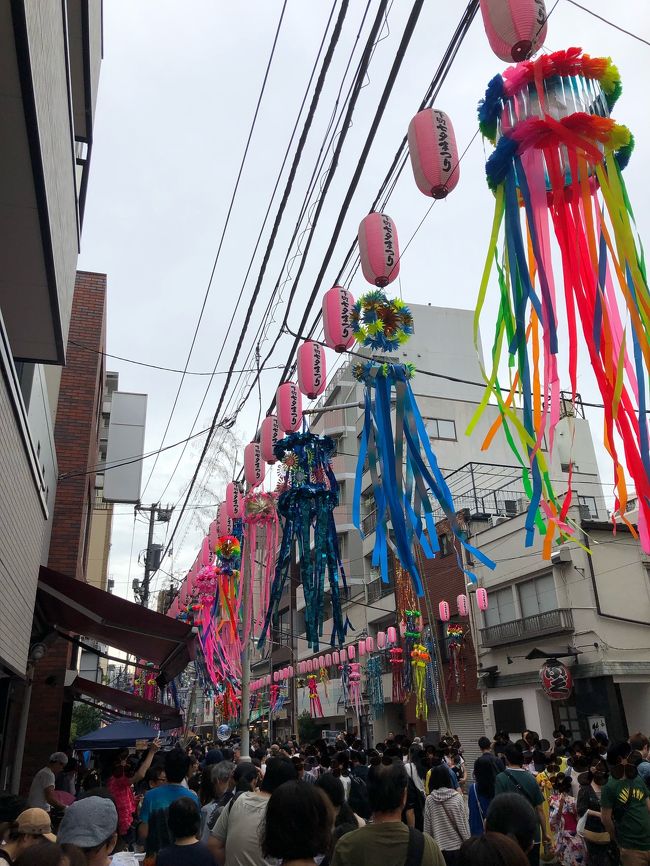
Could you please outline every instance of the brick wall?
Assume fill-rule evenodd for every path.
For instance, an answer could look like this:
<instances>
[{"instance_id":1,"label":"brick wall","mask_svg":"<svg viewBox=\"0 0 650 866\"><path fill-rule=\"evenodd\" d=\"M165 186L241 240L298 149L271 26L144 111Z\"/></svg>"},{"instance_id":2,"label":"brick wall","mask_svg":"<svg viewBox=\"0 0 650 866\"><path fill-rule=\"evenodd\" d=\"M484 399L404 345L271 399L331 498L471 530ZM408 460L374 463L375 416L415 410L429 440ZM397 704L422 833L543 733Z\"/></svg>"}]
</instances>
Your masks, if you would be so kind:
<instances>
[{"instance_id":1,"label":"brick wall","mask_svg":"<svg viewBox=\"0 0 650 866\"><path fill-rule=\"evenodd\" d=\"M102 406L104 367L102 352L105 348L106 275L81 271L77 273L68 340L66 365L62 373L55 427L55 439L60 479L56 493L48 567L84 581L88 546L87 539L94 496L95 473L80 474L98 462L99 428ZM64 692L65 672L71 665L71 644L59 638L49 648L46 657L36 666L32 694L23 767L23 789L53 750L67 746L69 731L69 711ZM81 473L68 478L63 478L68 473ZM74 344L88 346L89 350Z\"/></svg>"},{"instance_id":2,"label":"brick wall","mask_svg":"<svg viewBox=\"0 0 650 866\"><path fill-rule=\"evenodd\" d=\"M55 427L55 440L60 478L68 473L82 472L88 467L95 466L98 460L99 428L104 372L103 356L98 353L105 349L106 275L79 271L76 278L66 364L62 374ZM95 473L81 474L60 480L57 489L48 566L53 569L83 580L85 576L86 537L89 521L88 506L94 502ZM75 344L91 347L90 351Z\"/></svg>"}]
</instances>

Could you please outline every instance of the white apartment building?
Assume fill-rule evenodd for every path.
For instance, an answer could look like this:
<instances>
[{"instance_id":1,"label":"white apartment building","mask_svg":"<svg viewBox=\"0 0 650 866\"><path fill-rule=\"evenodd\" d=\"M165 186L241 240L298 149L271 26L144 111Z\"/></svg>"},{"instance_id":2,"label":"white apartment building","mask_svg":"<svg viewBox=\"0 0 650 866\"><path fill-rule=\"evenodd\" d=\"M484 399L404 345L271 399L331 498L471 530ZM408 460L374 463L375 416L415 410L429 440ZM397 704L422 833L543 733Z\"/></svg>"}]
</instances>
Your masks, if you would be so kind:
<instances>
[{"instance_id":1,"label":"white apartment building","mask_svg":"<svg viewBox=\"0 0 650 866\"><path fill-rule=\"evenodd\" d=\"M473 343L473 312L463 310L411 304L416 331L396 360L413 362L417 367L412 386L440 465L454 494L456 509L468 509L472 516L480 515L481 520L472 522L473 531L492 523L508 526L513 519L522 525L527 502L519 468L503 436L497 434L488 451L481 451L481 444L498 414L497 406L488 405L471 439L464 434L483 393L479 363ZM350 643L367 633L375 638L378 631L395 623L395 602L392 584L384 584L370 563L375 537L375 514L369 472L363 478L363 515L364 541L352 524L352 508L356 460L363 421L362 410L355 406L317 414L310 425L311 431L335 437L338 451L333 463L340 486L340 505L334 513L351 595L343 610L356 630L348 632ZM567 465L571 456L574 461L573 487L576 496L589 512L590 518L604 522L607 518L596 458L588 424L583 418L564 417L558 426L550 473L559 496L567 490ZM348 361L336 372L318 407L334 407L362 401L364 388L352 376L352 364ZM383 675L385 714L372 722L372 740L382 739L389 730L402 730L407 724L403 706L391 704L392 674ZM339 681L330 682L327 699L321 694L325 715L321 727L342 729L357 724L341 704ZM478 705L471 712L450 707L451 725L462 726L466 736L472 727L478 737L483 731L483 717ZM312 656L299 636L294 652L300 660ZM498 566L490 580L497 580L503 570L501 549L492 551ZM298 691L298 713L308 708L307 689ZM325 623L323 644L328 645L332 621ZM298 622L304 604L299 587L297 598ZM440 727L432 711L429 727ZM518 543L524 553L523 537Z\"/></svg>"}]
</instances>

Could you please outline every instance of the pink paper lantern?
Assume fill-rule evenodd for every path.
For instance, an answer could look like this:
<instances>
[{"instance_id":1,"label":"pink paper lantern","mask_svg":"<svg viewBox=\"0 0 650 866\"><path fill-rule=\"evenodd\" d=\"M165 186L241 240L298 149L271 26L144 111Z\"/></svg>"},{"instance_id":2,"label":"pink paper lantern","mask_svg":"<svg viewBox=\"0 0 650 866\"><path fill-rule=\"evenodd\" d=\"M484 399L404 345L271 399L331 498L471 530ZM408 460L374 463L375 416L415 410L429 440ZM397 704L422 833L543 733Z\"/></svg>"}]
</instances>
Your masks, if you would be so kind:
<instances>
[{"instance_id":1,"label":"pink paper lantern","mask_svg":"<svg viewBox=\"0 0 650 866\"><path fill-rule=\"evenodd\" d=\"M332 664L336 666L340 665L340 655L338 650L334 650L332 653Z\"/></svg>"},{"instance_id":2,"label":"pink paper lantern","mask_svg":"<svg viewBox=\"0 0 650 866\"><path fill-rule=\"evenodd\" d=\"M395 626L390 626L387 631L387 636L388 644L392 645L396 644L397 640L397 632Z\"/></svg>"},{"instance_id":3,"label":"pink paper lantern","mask_svg":"<svg viewBox=\"0 0 650 866\"><path fill-rule=\"evenodd\" d=\"M232 535L233 529L233 524L232 520L228 515L226 508L225 503L221 503L218 507L217 512L217 525L219 537L230 535Z\"/></svg>"},{"instance_id":4,"label":"pink paper lantern","mask_svg":"<svg viewBox=\"0 0 650 866\"><path fill-rule=\"evenodd\" d=\"M348 657L350 661L354 660L356 655L356 649L354 644L350 644L347 648Z\"/></svg>"},{"instance_id":5,"label":"pink paper lantern","mask_svg":"<svg viewBox=\"0 0 650 866\"><path fill-rule=\"evenodd\" d=\"M436 199L445 198L457 185L459 178L459 159L454 130L450 119L445 113L437 109L430 108L417 113L408 126L408 141L411 164L416 183L421 192Z\"/></svg>"},{"instance_id":6,"label":"pink paper lantern","mask_svg":"<svg viewBox=\"0 0 650 866\"><path fill-rule=\"evenodd\" d=\"M217 523L216 518L211 523L208 530L208 537L210 546L210 550L213 551L215 547L218 537L218 527Z\"/></svg>"},{"instance_id":7,"label":"pink paper lantern","mask_svg":"<svg viewBox=\"0 0 650 866\"><path fill-rule=\"evenodd\" d=\"M265 680L265 685L268 686L271 684L271 677L270 675L266 675Z\"/></svg>"},{"instance_id":8,"label":"pink paper lantern","mask_svg":"<svg viewBox=\"0 0 650 866\"><path fill-rule=\"evenodd\" d=\"M289 678L293 678L294 676L294 667L290 665L287 670L288 670L288 676Z\"/></svg>"},{"instance_id":9,"label":"pink paper lantern","mask_svg":"<svg viewBox=\"0 0 650 866\"><path fill-rule=\"evenodd\" d=\"M370 213L361 221L358 232L359 251L363 275L368 282L379 287L384 287L397 278L399 271L399 250L396 226L393 221L388 215L380 213Z\"/></svg>"},{"instance_id":10,"label":"pink paper lantern","mask_svg":"<svg viewBox=\"0 0 650 866\"><path fill-rule=\"evenodd\" d=\"M372 636L368 636L365 641L366 645L366 650L369 654L370 653L374 650L374 640Z\"/></svg>"},{"instance_id":11,"label":"pink paper lantern","mask_svg":"<svg viewBox=\"0 0 650 866\"><path fill-rule=\"evenodd\" d=\"M306 663L308 672L313 672L314 666L314 664L313 659L308 659Z\"/></svg>"},{"instance_id":12,"label":"pink paper lantern","mask_svg":"<svg viewBox=\"0 0 650 866\"><path fill-rule=\"evenodd\" d=\"M365 656L366 652L366 643L365 641L362 637L359 643L359 655L361 656Z\"/></svg>"},{"instance_id":13,"label":"pink paper lantern","mask_svg":"<svg viewBox=\"0 0 650 866\"><path fill-rule=\"evenodd\" d=\"M325 667L329 669L332 665L332 656L329 652L325 656Z\"/></svg>"},{"instance_id":14,"label":"pink paper lantern","mask_svg":"<svg viewBox=\"0 0 650 866\"><path fill-rule=\"evenodd\" d=\"M322 346L314 341L308 340L299 347L297 354L297 371L299 390L311 400L322 394L326 387L326 363L325 352Z\"/></svg>"},{"instance_id":15,"label":"pink paper lantern","mask_svg":"<svg viewBox=\"0 0 650 866\"><path fill-rule=\"evenodd\" d=\"M205 536L202 541L200 553L200 558L201 566L209 565L211 560L210 548L210 544L209 537Z\"/></svg>"},{"instance_id":16,"label":"pink paper lantern","mask_svg":"<svg viewBox=\"0 0 650 866\"><path fill-rule=\"evenodd\" d=\"M323 318L323 328L325 341L328 346L338 352L342 352L350 348L355 342L351 318L355 301L351 293L346 288L335 286L325 293L322 304Z\"/></svg>"},{"instance_id":17,"label":"pink paper lantern","mask_svg":"<svg viewBox=\"0 0 650 866\"><path fill-rule=\"evenodd\" d=\"M458 614L462 617L467 617L469 614L469 603L468 598L466 594L459 594L457 597L457 606Z\"/></svg>"},{"instance_id":18,"label":"pink paper lantern","mask_svg":"<svg viewBox=\"0 0 650 866\"><path fill-rule=\"evenodd\" d=\"M280 676L279 671L278 672L277 670L273 672L273 682L276 683L279 681Z\"/></svg>"},{"instance_id":19,"label":"pink paper lantern","mask_svg":"<svg viewBox=\"0 0 650 866\"><path fill-rule=\"evenodd\" d=\"M387 637L385 631L379 631L377 635L377 645L378 649L383 650L386 646L386 641Z\"/></svg>"},{"instance_id":20,"label":"pink paper lantern","mask_svg":"<svg viewBox=\"0 0 650 866\"><path fill-rule=\"evenodd\" d=\"M488 609L488 594L485 588L479 587L476 592L476 597L478 606L481 611L484 611Z\"/></svg>"},{"instance_id":21,"label":"pink paper lantern","mask_svg":"<svg viewBox=\"0 0 650 866\"><path fill-rule=\"evenodd\" d=\"M260 446L258 442L249 442L244 449L244 473L247 484L252 488L259 486L264 481L265 471L265 464L262 458Z\"/></svg>"},{"instance_id":22,"label":"pink paper lantern","mask_svg":"<svg viewBox=\"0 0 650 866\"><path fill-rule=\"evenodd\" d=\"M298 662L298 671L299 675L302 675L305 671L305 665L303 661Z\"/></svg>"},{"instance_id":23,"label":"pink paper lantern","mask_svg":"<svg viewBox=\"0 0 650 866\"><path fill-rule=\"evenodd\" d=\"M277 461L274 451L275 446L282 436L277 416L273 415L268 415L262 422L260 428L260 444L262 457L267 463L272 464Z\"/></svg>"},{"instance_id":24,"label":"pink paper lantern","mask_svg":"<svg viewBox=\"0 0 650 866\"><path fill-rule=\"evenodd\" d=\"M532 56L543 44L547 35L546 10L544 0L480 0L480 6L486 33L490 46L495 54L504 62L520 62Z\"/></svg>"},{"instance_id":25,"label":"pink paper lantern","mask_svg":"<svg viewBox=\"0 0 650 866\"><path fill-rule=\"evenodd\" d=\"M278 421L281 429L287 432L293 432L299 429L302 423L302 397L297 385L293 382L285 382L276 390L276 397Z\"/></svg>"},{"instance_id":26,"label":"pink paper lantern","mask_svg":"<svg viewBox=\"0 0 650 866\"><path fill-rule=\"evenodd\" d=\"M348 654L346 648L342 648L340 651L340 663L343 664L347 663L348 659Z\"/></svg>"},{"instance_id":27,"label":"pink paper lantern","mask_svg":"<svg viewBox=\"0 0 650 866\"><path fill-rule=\"evenodd\" d=\"M442 600L439 604L439 617L441 621L446 622L450 621L450 607L448 601Z\"/></svg>"},{"instance_id":28,"label":"pink paper lantern","mask_svg":"<svg viewBox=\"0 0 650 866\"><path fill-rule=\"evenodd\" d=\"M232 519L237 519L243 517L243 505L241 488L237 482L232 481L227 484L226 490L225 507L227 516Z\"/></svg>"}]
</instances>

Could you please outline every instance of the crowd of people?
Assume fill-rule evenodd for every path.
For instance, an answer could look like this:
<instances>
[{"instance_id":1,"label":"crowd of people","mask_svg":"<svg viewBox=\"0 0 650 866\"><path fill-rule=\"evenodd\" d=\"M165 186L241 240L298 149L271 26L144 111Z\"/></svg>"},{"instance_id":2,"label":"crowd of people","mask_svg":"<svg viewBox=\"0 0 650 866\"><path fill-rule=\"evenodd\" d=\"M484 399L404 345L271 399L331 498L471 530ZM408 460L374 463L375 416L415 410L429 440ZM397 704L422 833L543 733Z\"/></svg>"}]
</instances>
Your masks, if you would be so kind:
<instances>
[{"instance_id":1,"label":"crowd of people","mask_svg":"<svg viewBox=\"0 0 650 866\"><path fill-rule=\"evenodd\" d=\"M253 743L250 755L242 756L237 744L201 744L198 740L163 751L156 740L144 754L130 755L129 750L98 755L95 768L80 775L79 766L62 751L51 755L47 765L34 776L26 804L4 802L0 862L26 866L108 866L114 854L114 863L143 862L148 866L464 866L539 866L540 861L567 866L650 866L650 742L642 733L612 744L603 733L586 742L573 740L560 728L549 741L528 730L517 741L504 734L479 739L480 757L468 768L459 738L449 736L434 744L392 733L373 749L364 749L354 734L341 735L337 741Z\"/></svg>"}]
</instances>

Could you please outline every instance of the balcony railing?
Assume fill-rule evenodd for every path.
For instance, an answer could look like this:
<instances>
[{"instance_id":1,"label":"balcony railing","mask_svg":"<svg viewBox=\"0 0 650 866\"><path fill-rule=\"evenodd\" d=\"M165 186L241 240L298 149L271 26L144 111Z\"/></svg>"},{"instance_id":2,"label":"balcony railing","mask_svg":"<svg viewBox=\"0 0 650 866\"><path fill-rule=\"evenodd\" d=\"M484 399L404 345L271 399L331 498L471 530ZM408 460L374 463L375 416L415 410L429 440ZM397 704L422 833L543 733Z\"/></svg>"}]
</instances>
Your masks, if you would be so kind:
<instances>
[{"instance_id":1,"label":"balcony railing","mask_svg":"<svg viewBox=\"0 0 650 866\"><path fill-rule=\"evenodd\" d=\"M574 629L573 615L571 609L556 609L509 622L498 624L481 629L481 644L485 647L491 647L521 642L527 640L554 634L573 633Z\"/></svg>"}]
</instances>

